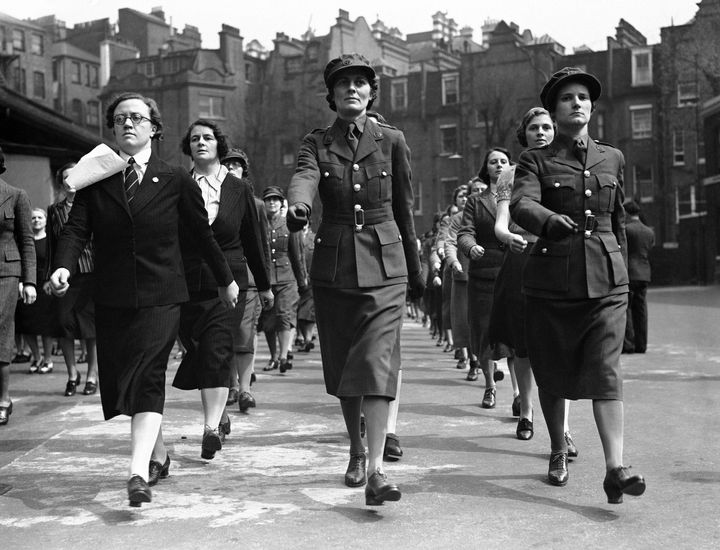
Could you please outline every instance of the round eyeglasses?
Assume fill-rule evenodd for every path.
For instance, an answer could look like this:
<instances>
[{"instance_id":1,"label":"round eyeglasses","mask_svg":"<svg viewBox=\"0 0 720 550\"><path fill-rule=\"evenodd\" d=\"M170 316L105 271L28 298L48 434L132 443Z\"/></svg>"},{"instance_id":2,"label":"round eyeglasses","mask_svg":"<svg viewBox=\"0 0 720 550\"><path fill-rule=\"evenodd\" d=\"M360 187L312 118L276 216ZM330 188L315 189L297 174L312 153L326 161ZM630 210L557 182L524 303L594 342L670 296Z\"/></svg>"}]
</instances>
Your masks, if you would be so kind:
<instances>
[{"instance_id":1,"label":"round eyeglasses","mask_svg":"<svg viewBox=\"0 0 720 550\"><path fill-rule=\"evenodd\" d=\"M142 115L138 113L130 113L128 114L118 114L113 116L113 121L115 125L124 125L128 117L134 125L140 124L144 120L151 121L151 119Z\"/></svg>"}]
</instances>

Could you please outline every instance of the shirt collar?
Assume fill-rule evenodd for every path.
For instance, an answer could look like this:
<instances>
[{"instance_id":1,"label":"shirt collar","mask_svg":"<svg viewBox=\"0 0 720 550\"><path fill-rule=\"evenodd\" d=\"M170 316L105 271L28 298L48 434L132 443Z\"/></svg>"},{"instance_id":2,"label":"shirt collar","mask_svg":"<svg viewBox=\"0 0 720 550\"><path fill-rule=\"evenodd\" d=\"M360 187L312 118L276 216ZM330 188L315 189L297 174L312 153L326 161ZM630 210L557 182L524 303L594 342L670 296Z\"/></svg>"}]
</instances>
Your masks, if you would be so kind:
<instances>
[{"instance_id":1,"label":"shirt collar","mask_svg":"<svg viewBox=\"0 0 720 550\"><path fill-rule=\"evenodd\" d=\"M149 147L142 150L136 154L132 156L135 162L143 167L148 164L151 155L152 149ZM128 154L121 150L119 153L119 155L123 160L127 162L131 155Z\"/></svg>"},{"instance_id":2,"label":"shirt collar","mask_svg":"<svg viewBox=\"0 0 720 550\"><path fill-rule=\"evenodd\" d=\"M216 174L212 174L208 176L202 175L193 170L192 174L196 182L198 182L203 179L217 192L229 172L225 166L221 165Z\"/></svg>"},{"instance_id":3,"label":"shirt collar","mask_svg":"<svg viewBox=\"0 0 720 550\"><path fill-rule=\"evenodd\" d=\"M356 126L359 132L362 133L364 132L364 127L367 121L367 115L363 115L358 118L352 121L348 121L338 118L339 124L342 130L343 130L343 134L346 134L350 123L353 122Z\"/></svg>"}]
</instances>

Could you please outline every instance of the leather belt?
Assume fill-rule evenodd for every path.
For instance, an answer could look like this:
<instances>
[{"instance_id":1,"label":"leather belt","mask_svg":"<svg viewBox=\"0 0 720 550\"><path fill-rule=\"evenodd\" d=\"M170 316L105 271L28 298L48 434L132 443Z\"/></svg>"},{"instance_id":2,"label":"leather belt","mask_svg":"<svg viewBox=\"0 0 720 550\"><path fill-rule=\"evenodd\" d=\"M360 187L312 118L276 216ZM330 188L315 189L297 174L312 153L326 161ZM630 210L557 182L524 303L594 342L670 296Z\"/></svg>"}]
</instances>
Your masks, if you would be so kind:
<instances>
[{"instance_id":1,"label":"leather belt","mask_svg":"<svg viewBox=\"0 0 720 550\"><path fill-rule=\"evenodd\" d=\"M394 220L393 211L390 205L380 208L364 210L360 205L355 205L353 212L333 212L323 213L321 222L339 225L352 225L356 231L361 231L365 225L373 225L388 221Z\"/></svg>"},{"instance_id":2,"label":"leather belt","mask_svg":"<svg viewBox=\"0 0 720 550\"><path fill-rule=\"evenodd\" d=\"M572 218L580 227L583 232L585 238L589 238L593 232L612 232L612 217L606 213L599 216L594 216L590 210L584 211L585 216L581 218L576 216Z\"/></svg>"}]
</instances>

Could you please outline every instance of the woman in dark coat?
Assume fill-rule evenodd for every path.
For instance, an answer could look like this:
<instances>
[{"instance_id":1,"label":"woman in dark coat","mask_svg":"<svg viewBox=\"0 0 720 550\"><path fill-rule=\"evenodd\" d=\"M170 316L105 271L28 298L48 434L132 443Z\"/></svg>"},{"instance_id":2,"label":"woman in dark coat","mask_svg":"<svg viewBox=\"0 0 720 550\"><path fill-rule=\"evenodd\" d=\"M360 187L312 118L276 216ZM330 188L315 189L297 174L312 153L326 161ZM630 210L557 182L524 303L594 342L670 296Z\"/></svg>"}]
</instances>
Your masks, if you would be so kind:
<instances>
[{"instance_id":1,"label":"woman in dark coat","mask_svg":"<svg viewBox=\"0 0 720 550\"><path fill-rule=\"evenodd\" d=\"M508 356L508 350L503 345L492 346L489 337L490 314L492 307L495 280L502 264L504 252L494 233L497 206L496 201L496 189L497 181L501 173L510 168L510 154L505 148L494 147L487 152L478 176L489 185L484 191L469 198L466 204L457 234L457 243L459 251L470 259L468 271L468 320L470 327L471 352L477 359L477 364L471 364L468 380L476 380L478 364L485 377L485 390L481 406L485 408L494 408L496 404L495 378L499 379L495 371L495 360Z\"/></svg>"},{"instance_id":2,"label":"woman in dark coat","mask_svg":"<svg viewBox=\"0 0 720 550\"><path fill-rule=\"evenodd\" d=\"M377 78L374 70L362 55L345 54L329 62L324 73L328 103L338 116L332 126L313 131L304 138L289 190L287 223L290 230L299 230L306 224L317 191L324 207L317 233L311 274L326 390L340 399L350 440L351 457L346 478L347 485L360 486L366 483L366 457L360 433L361 409L365 414L368 442L366 504L373 505L399 500L402 494L396 485L389 482L382 468L390 401L395 399L400 362L399 335L402 322L408 281L415 296L424 289L418 254L412 213L414 202L410 170L410 153L402 132L367 115L367 110L377 95Z\"/></svg>"},{"instance_id":3,"label":"woman in dark coat","mask_svg":"<svg viewBox=\"0 0 720 550\"><path fill-rule=\"evenodd\" d=\"M182 141L182 152L191 157L194 165L192 175L201 192L214 238L218 243L240 289L237 307L228 309L217 295L218 284L209 266L202 256L192 235L192 228L181 225L181 247L190 300L181 306L179 337L186 351L172 385L183 390L199 389L204 413L204 428L201 449L201 458L213 459L216 451L221 449L223 437L231 431L229 418L221 425L229 390L233 383L234 342L239 340L248 280L247 268L251 269L262 301L268 308L272 303L268 269L264 259L263 240L252 187L247 180L241 180L229 173L219 160L229 152L226 137L215 122L201 119L191 123Z\"/></svg>"},{"instance_id":4,"label":"woman in dark coat","mask_svg":"<svg viewBox=\"0 0 720 550\"><path fill-rule=\"evenodd\" d=\"M577 68L568 67L556 72L542 89L541 101L557 123L557 135L550 145L523 152L517 168L510 209L513 220L539 238L532 248L523 275L523 290L527 299L527 347L551 441L549 480L553 485L565 485L568 479L566 442L563 434L564 399L592 399L595 419L605 454L606 474L603 486L610 503L622 502L622 494L641 495L645 489L645 480L623 466L623 422L622 381L619 359L623 342L628 286L626 263L625 213L623 207L623 155L619 150L588 137L588 124L601 91L600 82L592 75Z\"/></svg>"}]
</instances>

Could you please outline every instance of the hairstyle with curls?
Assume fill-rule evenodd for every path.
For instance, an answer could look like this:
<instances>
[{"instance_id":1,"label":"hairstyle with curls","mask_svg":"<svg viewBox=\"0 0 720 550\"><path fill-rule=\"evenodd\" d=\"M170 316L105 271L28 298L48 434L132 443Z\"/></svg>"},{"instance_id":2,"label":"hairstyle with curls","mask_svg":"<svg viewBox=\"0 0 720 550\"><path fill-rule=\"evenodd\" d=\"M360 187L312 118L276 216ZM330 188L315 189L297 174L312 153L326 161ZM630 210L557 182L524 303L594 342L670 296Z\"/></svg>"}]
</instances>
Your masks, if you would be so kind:
<instances>
[{"instance_id":1,"label":"hairstyle with curls","mask_svg":"<svg viewBox=\"0 0 720 550\"><path fill-rule=\"evenodd\" d=\"M534 118L539 116L546 115L551 119L553 127L555 133L557 133L557 126L549 111L542 107L534 107L529 109L522 118L516 130L517 139L521 146L528 147L528 144L526 134L527 127Z\"/></svg>"},{"instance_id":2,"label":"hairstyle with curls","mask_svg":"<svg viewBox=\"0 0 720 550\"><path fill-rule=\"evenodd\" d=\"M204 126L211 129L217 142L217 154L219 159L224 158L228 153L230 149L227 136L221 130L216 122L205 119L198 119L190 124L181 142L181 149L184 154L191 157L190 139L190 135L193 129L197 126Z\"/></svg>"},{"instance_id":3,"label":"hairstyle with curls","mask_svg":"<svg viewBox=\"0 0 720 550\"><path fill-rule=\"evenodd\" d=\"M353 69L361 73L365 74L370 85L371 90L370 99L366 108L369 110L378 96L378 91L379 85L377 76L371 77L368 72L364 71L360 68L354 67L348 67L348 71ZM334 76L327 89L328 91L326 98L330 108L333 111L337 111L337 107L334 101L334 90L335 84L340 76L346 71L344 69ZM374 112L371 116L375 116Z\"/></svg>"},{"instance_id":4,"label":"hairstyle with curls","mask_svg":"<svg viewBox=\"0 0 720 550\"><path fill-rule=\"evenodd\" d=\"M467 184L462 184L460 185L454 189L452 199L452 204L455 205L458 197L463 190L467 194L465 195L469 194L469 188Z\"/></svg>"},{"instance_id":5,"label":"hairstyle with curls","mask_svg":"<svg viewBox=\"0 0 720 550\"><path fill-rule=\"evenodd\" d=\"M145 103L149 109L151 124L155 126L156 130L151 139L162 140L163 134L163 126L160 112L156 102L152 99L135 92L124 92L113 99L106 111L106 124L108 128L113 129L114 125L113 119L115 110L120 103L127 100L136 99Z\"/></svg>"},{"instance_id":6,"label":"hairstyle with curls","mask_svg":"<svg viewBox=\"0 0 720 550\"><path fill-rule=\"evenodd\" d=\"M490 156L493 152L499 152L505 154L510 164L512 159L510 152L505 148L496 146L490 148L487 152L483 160L482 165L478 174L479 179L483 181L485 184L489 184L490 182L489 172L487 167L487 163Z\"/></svg>"}]
</instances>

